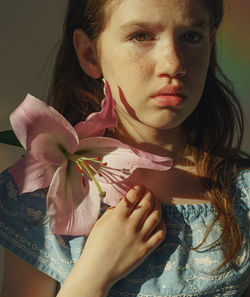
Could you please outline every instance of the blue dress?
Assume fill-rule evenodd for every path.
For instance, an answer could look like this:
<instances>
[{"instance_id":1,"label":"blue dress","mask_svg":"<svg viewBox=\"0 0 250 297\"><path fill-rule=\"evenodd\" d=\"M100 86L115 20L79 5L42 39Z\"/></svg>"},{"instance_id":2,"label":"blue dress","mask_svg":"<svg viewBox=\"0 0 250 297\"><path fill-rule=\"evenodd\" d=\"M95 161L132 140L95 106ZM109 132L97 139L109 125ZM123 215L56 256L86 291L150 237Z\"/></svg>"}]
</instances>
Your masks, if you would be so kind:
<instances>
[{"instance_id":1,"label":"blue dress","mask_svg":"<svg viewBox=\"0 0 250 297\"><path fill-rule=\"evenodd\" d=\"M198 246L203 238L205 230L216 214L214 210L209 203L198 205L163 205L163 217L167 226L167 233L164 241L138 268L114 286L109 293L108 297L143 297L228 296L240 296L245 291L249 284L250 276L249 249L249 227L250 183L250 170L246 170L239 173L238 179L233 188L237 196L237 202L234 208L241 229L243 240L243 249L238 258L238 264L237 269L228 265L222 270L215 270L223 260L222 251L217 247L208 246L220 236L221 229L219 223L215 224L204 245L196 251L189 248ZM48 218L46 214L46 190L39 190L32 193L20 195L14 182L6 169L0 176L0 244L35 267L53 278L62 284L80 255L87 237L57 236L50 234Z\"/></svg>"}]
</instances>

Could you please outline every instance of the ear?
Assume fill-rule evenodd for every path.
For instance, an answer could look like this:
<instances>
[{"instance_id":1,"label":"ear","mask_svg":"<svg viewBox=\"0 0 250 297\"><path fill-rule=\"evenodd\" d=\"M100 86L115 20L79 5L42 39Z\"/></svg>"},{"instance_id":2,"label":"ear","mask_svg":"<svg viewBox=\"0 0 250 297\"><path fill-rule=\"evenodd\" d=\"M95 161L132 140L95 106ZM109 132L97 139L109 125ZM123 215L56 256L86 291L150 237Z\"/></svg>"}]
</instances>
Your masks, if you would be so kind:
<instances>
[{"instance_id":1,"label":"ear","mask_svg":"<svg viewBox=\"0 0 250 297\"><path fill-rule=\"evenodd\" d=\"M102 74L96 55L93 44L87 35L84 31L80 29L76 29L73 34L73 42L76 53L77 54L80 65L84 72L89 76L95 79L96 79L100 78Z\"/></svg>"}]
</instances>

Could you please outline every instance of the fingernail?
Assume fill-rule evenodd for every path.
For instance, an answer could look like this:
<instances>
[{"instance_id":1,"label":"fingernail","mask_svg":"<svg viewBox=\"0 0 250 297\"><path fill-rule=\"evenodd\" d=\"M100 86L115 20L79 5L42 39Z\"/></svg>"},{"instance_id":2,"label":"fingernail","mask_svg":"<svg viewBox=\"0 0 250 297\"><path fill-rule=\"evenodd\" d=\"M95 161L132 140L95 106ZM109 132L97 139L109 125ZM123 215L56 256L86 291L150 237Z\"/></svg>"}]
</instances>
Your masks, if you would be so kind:
<instances>
[{"instance_id":1,"label":"fingernail","mask_svg":"<svg viewBox=\"0 0 250 297\"><path fill-rule=\"evenodd\" d=\"M139 186L137 185L133 187L133 190L139 190Z\"/></svg>"}]
</instances>

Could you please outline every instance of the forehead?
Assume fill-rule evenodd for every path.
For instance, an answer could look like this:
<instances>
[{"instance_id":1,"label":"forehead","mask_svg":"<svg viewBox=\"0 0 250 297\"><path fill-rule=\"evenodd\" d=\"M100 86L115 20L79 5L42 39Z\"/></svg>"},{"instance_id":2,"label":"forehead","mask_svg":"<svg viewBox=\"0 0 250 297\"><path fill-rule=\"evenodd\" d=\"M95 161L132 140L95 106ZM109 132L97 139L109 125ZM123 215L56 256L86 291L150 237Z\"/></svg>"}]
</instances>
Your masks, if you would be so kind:
<instances>
[{"instance_id":1,"label":"forehead","mask_svg":"<svg viewBox=\"0 0 250 297\"><path fill-rule=\"evenodd\" d=\"M165 19L166 21L171 18L177 20L185 22L192 22L199 19L203 19L209 21L209 14L205 6L201 0L110 0L108 3L106 13L106 19L108 23L120 23L125 22L129 20L135 20L140 21L140 19L145 20L156 21Z\"/></svg>"}]
</instances>

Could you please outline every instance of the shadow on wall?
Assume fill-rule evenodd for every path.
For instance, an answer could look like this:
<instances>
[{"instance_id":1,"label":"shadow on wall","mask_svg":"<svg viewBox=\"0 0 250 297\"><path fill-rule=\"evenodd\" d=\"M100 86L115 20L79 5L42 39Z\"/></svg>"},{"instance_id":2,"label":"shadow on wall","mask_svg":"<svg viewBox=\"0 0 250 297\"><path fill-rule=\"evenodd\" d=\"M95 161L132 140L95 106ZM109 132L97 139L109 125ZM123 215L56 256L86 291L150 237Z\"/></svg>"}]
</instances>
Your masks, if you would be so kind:
<instances>
[{"instance_id":1,"label":"shadow on wall","mask_svg":"<svg viewBox=\"0 0 250 297\"><path fill-rule=\"evenodd\" d=\"M46 100L47 92L51 74L55 50L53 51L61 36L61 28L67 2L67 0L47 0L41 1L26 0L22 1L0 1L0 34L2 42L0 48L1 63L0 74L1 87L0 88L1 107L0 112L0 130L5 130L10 129L9 115L24 98L28 92L39 98ZM0 171L9 166L21 155L22 151L4 145L0 145Z\"/></svg>"},{"instance_id":2,"label":"shadow on wall","mask_svg":"<svg viewBox=\"0 0 250 297\"><path fill-rule=\"evenodd\" d=\"M1 104L0 115L0 131L10 129L9 116L8 116L25 97L28 92L39 98L46 99L49 81L51 76L51 67L54 54L51 52L60 39L61 28L67 0L45 0L41 1L25 0L23 1L0 1L0 34L2 42L0 48L1 65L0 70L0 79L1 83L0 92L0 100ZM21 149L1 144L0 145L0 171L8 167L12 164L25 152ZM0 247L0 289L2 284L3 262L3 248Z\"/></svg>"}]
</instances>

